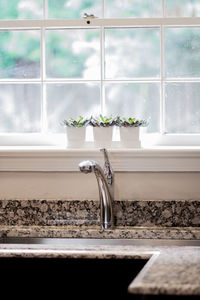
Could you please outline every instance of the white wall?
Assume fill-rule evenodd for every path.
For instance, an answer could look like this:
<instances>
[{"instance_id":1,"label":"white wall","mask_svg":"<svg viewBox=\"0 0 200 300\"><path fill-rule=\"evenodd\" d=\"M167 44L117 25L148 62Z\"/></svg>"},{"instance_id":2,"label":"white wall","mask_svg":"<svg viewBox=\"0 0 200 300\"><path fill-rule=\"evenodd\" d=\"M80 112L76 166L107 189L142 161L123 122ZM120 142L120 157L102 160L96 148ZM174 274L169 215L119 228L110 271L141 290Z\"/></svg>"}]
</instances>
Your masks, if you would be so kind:
<instances>
[{"instance_id":1,"label":"white wall","mask_svg":"<svg viewBox=\"0 0 200 300\"><path fill-rule=\"evenodd\" d=\"M91 199L98 200L98 192L96 180L94 174L82 174L78 172L0 172L0 199L55 199L78 200ZM115 176L115 200L181 200L187 200L189 199L200 200L200 172L188 172L182 173L170 172L156 173L144 172L128 173L118 172Z\"/></svg>"}]
</instances>

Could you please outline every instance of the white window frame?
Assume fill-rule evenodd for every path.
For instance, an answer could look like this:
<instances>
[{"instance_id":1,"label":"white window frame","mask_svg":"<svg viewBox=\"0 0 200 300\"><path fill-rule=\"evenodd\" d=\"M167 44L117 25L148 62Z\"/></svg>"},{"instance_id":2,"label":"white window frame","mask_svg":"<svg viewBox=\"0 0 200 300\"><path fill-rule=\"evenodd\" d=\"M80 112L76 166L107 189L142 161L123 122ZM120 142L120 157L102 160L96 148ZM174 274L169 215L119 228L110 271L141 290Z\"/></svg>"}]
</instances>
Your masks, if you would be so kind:
<instances>
[{"instance_id":1,"label":"white window frame","mask_svg":"<svg viewBox=\"0 0 200 300\"><path fill-rule=\"evenodd\" d=\"M200 134L165 134L163 129L164 119L164 82L200 82L200 78L164 78L164 32L163 28L166 27L200 26L200 17L190 18L171 18L165 17L164 5L163 8L163 17L159 18L122 18L118 19L112 18L103 18L104 14L103 13L102 18L95 18L90 20L90 24L88 24L86 19L62 19L52 20L46 19L47 9L47 0L43 0L43 19L39 20L0 20L0 30L11 30L36 29L41 31L41 79L28 79L24 80L20 79L0 79L0 83L42 83L42 125L42 133L14 134L0 134L0 146L64 146L65 144L64 134L45 134L46 129L45 102L46 95L45 84L54 82L58 83L69 82L99 82L101 89L100 98L101 96L101 110L104 111L105 98L104 93L104 83L109 82L156 82L161 83L160 101L160 126L161 130L160 134L150 134L144 135L143 143L143 147L158 146L200 146ZM132 28L141 27L160 28L160 49L161 53L160 68L160 78L144 78L140 79L136 78L125 80L113 80L105 79L104 60L104 29L113 27L134 27ZM101 74L100 80L68 79L49 79L45 78L45 29L63 29L65 28L99 28L101 33L100 38ZM104 1L102 1L102 11L104 11ZM163 6L166 1L163 0Z\"/></svg>"}]
</instances>

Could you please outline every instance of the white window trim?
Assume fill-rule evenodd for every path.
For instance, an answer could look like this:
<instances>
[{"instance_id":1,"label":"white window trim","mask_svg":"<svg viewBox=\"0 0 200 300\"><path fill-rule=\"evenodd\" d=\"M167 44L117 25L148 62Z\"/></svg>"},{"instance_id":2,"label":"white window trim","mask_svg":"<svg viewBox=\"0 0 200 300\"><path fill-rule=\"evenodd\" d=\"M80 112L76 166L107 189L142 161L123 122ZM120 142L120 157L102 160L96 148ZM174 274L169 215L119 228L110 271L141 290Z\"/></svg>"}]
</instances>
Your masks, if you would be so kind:
<instances>
[{"instance_id":1,"label":"white window trim","mask_svg":"<svg viewBox=\"0 0 200 300\"><path fill-rule=\"evenodd\" d=\"M9 29L41 29L41 35L43 35L45 29L80 28L100 28L101 32L101 44L103 40L103 29L107 27L153 27L160 28L161 34L161 52L163 48L163 26L200 26L200 17L190 18L148 18L106 19L96 18L90 20L90 24L87 24L87 20L83 19L77 20L17 20L0 20L0 30ZM37 146L35 145L57 146L62 144L61 139L62 135L36 134L0 134L0 142L2 146L7 145L28 145ZM163 127L163 119L161 116L161 134L151 135L144 140L143 147L152 146L164 146L174 145L178 146L182 145L195 146L200 146L200 134L164 134ZM122 79L118 80L109 80L104 78L104 71L102 67L101 72L101 76L100 80L95 80L71 79L74 82L98 82L102 85L105 82L161 82L161 87L163 86L162 82L166 81L170 82L171 81L186 82L190 81L195 82L200 82L200 78L163 78L163 61L161 58L161 74L160 78L152 78L134 79L134 78L126 80ZM64 80L62 79L46 79L43 72L41 72L41 79L17 80L10 79L0 80L0 83L19 83L27 82L25 83L58 82L70 82L70 79ZM41 48L41 62L44 68L44 57L45 47L43 42ZM163 88L161 88L161 115L163 115L163 111L162 107L163 101ZM101 101L101 107L103 107L103 95ZM103 52L101 49L101 57L103 58ZM151 139L153 135L155 138ZM149 144L148 141L152 141Z\"/></svg>"},{"instance_id":2,"label":"white window trim","mask_svg":"<svg viewBox=\"0 0 200 300\"><path fill-rule=\"evenodd\" d=\"M103 165L103 159L102 155L98 149L86 149L82 150L68 149L52 147L51 149L47 147L19 147L1 147L0 152L0 172L79 172L78 164L83 160L94 160ZM161 148L137 149L108 149L109 157L114 171L117 172L200 172L200 147L159 147Z\"/></svg>"}]
</instances>

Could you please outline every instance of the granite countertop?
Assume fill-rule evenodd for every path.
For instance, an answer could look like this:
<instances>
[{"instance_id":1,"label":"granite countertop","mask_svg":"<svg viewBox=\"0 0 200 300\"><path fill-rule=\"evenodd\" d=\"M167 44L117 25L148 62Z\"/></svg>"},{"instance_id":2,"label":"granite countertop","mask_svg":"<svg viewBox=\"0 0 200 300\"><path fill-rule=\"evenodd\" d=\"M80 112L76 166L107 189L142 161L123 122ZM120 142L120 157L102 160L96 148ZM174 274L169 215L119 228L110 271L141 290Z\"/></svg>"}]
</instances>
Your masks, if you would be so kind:
<instances>
[{"instance_id":1,"label":"granite countertop","mask_svg":"<svg viewBox=\"0 0 200 300\"><path fill-rule=\"evenodd\" d=\"M54 258L74 258L121 259L140 259L148 261L140 272L128 287L130 293L149 295L197 295L200 299L200 216L200 200L176 201L160 201L156 200L148 201L117 201L113 202L115 229L102 230L100 224L100 210L99 201L58 200L0 200L0 241L10 238L27 238L27 243L0 243L0 257L31 257ZM30 243L31 238L42 239L43 243ZM161 240L180 241L176 243L170 242L163 244ZM181 243L190 239L190 247L187 241L184 246L177 246ZM142 241L142 243L128 243L128 240ZM113 239L118 242L113 244L106 242ZM95 239L100 240L99 244L94 244ZM49 243L47 237L56 242ZM88 238L92 243L84 243ZM157 241L153 245L152 240ZM199 241L196 247L195 241Z\"/></svg>"},{"instance_id":2,"label":"granite countertop","mask_svg":"<svg viewBox=\"0 0 200 300\"><path fill-rule=\"evenodd\" d=\"M101 229L100 225L94 225L90 226L80 225L79 226L73 225L68 225L66 226L0 226L0 237L26 237L33 238L31 237L46 238L93 238L100 239L104 238L109 239L162 239L189 240L200 240L200 232L199 227L161 227L151 226L153 227L121 226L116 227L113 229L106 229L108 230Z\"/></svg>"},{"instance_id":3,"label":"granite countertop","mask_svg":"<svg viewBox=\"0 0 200 300\"><path fill-rule=\"evenodd\" d=\"M70 243L59 243L59 238L57 243L45 242L41 244L34 244L30 243L18 244L14 243L8 244L0 244L0 257L30 257L59 258L92 258L105 259L114 258L143 259L148 261L142 270L131 283L128 288L130 293L137 294L150 294L154 295L158 294L171 295L200 295L200 246L148 246L148 242L143 245L125 245L127 244L112 245L100 244L96 245L84 243L76 243L76 239Z\"/></svg>"}]
</instances>

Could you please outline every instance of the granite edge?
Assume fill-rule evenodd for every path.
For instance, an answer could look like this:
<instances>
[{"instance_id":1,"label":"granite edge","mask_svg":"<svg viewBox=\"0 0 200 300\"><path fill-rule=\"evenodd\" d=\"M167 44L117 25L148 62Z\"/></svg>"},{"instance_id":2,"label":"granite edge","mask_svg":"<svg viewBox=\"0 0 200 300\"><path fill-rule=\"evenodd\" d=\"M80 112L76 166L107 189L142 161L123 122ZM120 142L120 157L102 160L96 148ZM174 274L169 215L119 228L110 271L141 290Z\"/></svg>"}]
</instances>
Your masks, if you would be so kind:
<instances>
[{"instance_id":1,"label":"granite edge","mask_svg":"<svg viewBox=\"0 0 200 300\"><path fill-rule=\"evenodd\" d=\"M164 227L163 228L157 227L117 227L114 229L104 230L99 226L94 226L90 227L82 225L82 226L22 226L0 226L0 237L29 237L64 238L109 238L116 239L114 238L129 239L166 239L189 240L200 240L200 231L199 227L195 228L196 227L179 227L181 228L176 227L172 228Z\"/></svg>"}]
</instances>

